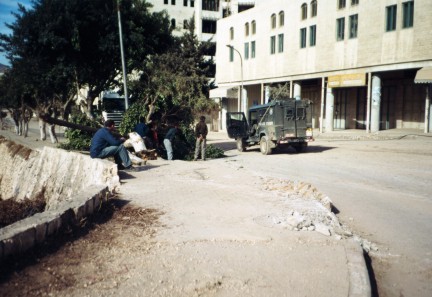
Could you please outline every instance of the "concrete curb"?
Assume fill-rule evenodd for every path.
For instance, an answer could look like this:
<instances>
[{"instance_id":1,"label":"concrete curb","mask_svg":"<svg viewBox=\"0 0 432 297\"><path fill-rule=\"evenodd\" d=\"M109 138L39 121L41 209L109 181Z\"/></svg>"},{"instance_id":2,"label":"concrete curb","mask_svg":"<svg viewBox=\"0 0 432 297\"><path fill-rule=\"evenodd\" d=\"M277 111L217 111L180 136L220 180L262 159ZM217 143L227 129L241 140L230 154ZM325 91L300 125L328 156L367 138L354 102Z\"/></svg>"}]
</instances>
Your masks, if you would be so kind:
<instances>
[{"instance_id":1,"label":"concrete curb","mask_svg":"<svg viewBox=\"0 0 432 297\"><path fill-rule=\"evenodd\" d=\"M345 248L347 259L347 263L349 279L349 290L348 297L371 297L371 287L368 270L366 264L364 257L363 250L358 242L353 239L347 241Z\"/></svg>"},{"instance_id":2,"label":"concrete curb","mask_svg":"<svg viewBox=\"0 0 432 297\"><path fill-rule=\"evenodd\" d=\"M73 197L73 202L64 202L56 209L46 211L42 213L38 213L32 216L0 229L0 263L8 257L20 254L43 242L49 237L54 235L63 227L73 224L79 223L83 218L92 214L99 209L102 203L107 200L110 194L108 187L104 186L95 186L84 190Z\"/></svg>"}]
</instances>

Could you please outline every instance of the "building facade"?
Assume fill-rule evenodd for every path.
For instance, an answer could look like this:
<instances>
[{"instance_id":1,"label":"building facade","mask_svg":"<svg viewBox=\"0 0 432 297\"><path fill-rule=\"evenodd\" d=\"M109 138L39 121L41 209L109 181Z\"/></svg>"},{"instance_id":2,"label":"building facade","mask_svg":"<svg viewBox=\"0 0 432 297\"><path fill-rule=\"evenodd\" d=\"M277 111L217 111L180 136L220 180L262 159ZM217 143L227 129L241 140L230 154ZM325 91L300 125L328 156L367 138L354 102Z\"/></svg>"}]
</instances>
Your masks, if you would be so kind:
<instances>
[{"instance_id":1,"label":"building facade","mask_svg":"<svg viewBox=\"0 0 432 297\"><path fill-rule=\"evenodd\" d=\"M254 8L221 19L217 22L216 81L218 88L209 94L221 102L220 128L224 129L224 112L229 111L246 110L250 106L264 103L270 99L268 89L276 85L287 85L292 96L312 100L314 104L314 126L323 132L341 129L362 129L373 132L386 129L418 129L427 132L431 129L430 102L430 78L415 81L419 71L427 74L432 64L432 20L429 16L432 11L432 0L268 0L257 2Z\"/></svg>"}]
</instances>

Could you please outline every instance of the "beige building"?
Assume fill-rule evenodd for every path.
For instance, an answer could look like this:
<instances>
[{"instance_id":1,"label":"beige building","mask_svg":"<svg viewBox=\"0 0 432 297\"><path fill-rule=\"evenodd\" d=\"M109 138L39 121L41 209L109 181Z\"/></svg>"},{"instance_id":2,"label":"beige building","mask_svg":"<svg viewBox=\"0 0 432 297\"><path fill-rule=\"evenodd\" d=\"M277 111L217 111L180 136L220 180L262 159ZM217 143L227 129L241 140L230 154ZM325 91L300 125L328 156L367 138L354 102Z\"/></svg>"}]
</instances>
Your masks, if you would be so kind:
<instances>
[{"instance_id":1,"label":"beige building","mask_svg":"<svg viewBox=\"0 0 432 297\"><path fill-rule=\"evenodd\" d=\"M428 67L432 67L432 17L432 0L268 0L256 2L255 7L217 21L216 74L217 89L211 91L210 97L220 100L222 109L219 120L219 128L225 129L225 112L230 111L244 110L253 105L266 103L268 99L268 88L277 84L288 84L291 96L311 99L314 103L314 126L323 132L339 129L363 129L374 132L386 129L412 128L428 132L432 126L429 97L432 74ZM243 102L239 99L242 92Z\"/></svg>"}]
</instances>

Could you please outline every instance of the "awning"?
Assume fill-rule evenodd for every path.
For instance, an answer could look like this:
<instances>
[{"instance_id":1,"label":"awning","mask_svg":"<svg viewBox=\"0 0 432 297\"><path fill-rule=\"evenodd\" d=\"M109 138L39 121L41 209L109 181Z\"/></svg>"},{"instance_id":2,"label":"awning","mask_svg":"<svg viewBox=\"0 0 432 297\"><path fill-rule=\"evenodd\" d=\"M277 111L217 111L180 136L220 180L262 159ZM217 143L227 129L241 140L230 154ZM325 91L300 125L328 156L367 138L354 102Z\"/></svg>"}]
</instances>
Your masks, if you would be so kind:
<instances>
[{"instance_id":1,"label":"awning","mask_svg":"<svg viewBox=\"0 0 432 297\"><path fill-rule=\"evenodd\" d=\"M432 83L432 67L424 67L419 70L418 70L414 80L415 83Z\"/></svg>"},{"instance_id":2,"label":"awning","mask_svg":"<svg viewBox=\"0 0 432 297\"><path fill-rule=\"evenodd\" d=\"M226 88L220 87L222 88L218 88L210 90L209 97L212 98L237 98L238 96L237 92L237 88Z\"/></svg>"}]
</instances>

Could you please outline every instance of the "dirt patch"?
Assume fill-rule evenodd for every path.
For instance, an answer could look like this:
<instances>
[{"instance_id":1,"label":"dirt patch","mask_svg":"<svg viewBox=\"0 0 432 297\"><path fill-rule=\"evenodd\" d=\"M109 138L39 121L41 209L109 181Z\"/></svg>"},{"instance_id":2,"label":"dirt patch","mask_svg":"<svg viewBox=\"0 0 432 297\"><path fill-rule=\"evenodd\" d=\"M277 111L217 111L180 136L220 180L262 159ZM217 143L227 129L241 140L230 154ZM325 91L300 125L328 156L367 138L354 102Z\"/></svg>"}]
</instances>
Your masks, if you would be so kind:
<instances>
[{"instance_id":1,"label":"dirt patch","mask_svg":"<svg viewBox=\"0 0 432 297\"><path fill-rule=\"evenodd\" d=\"M162 227L158 220L162 214L159 210L130 206L125 200L111 199L99 212L92 217L82 221L80 226L66 228L58 235L24 256L9 259L0 265L0 296L63 296L68 295L76 289L97 290L109 289L118 285L129 268L118 264L118 257L125 255L132 258L139 254L148 252L154 245L152 240L158 227Z\"/></svg>"},{"instance_id":2,"label":"dirt patch","mask_svg":"<svg viewBox=\"0 0 432 297\"><path fill-rule=\"evenodd\" d=\"M2 200L0 195L0 229L6 226L34 215L34 214L42 212L45 210L46 203L45 194L45 189L38 193L35 197L31 199L27 199L27 198L22 201L16 201L15 199L11 198L4 200Z\"/></svg>"},{"instance_id":3,"label":"dirt patch","mask_svg":"<svg viewBox=\"0 0 432 297\"><path fill-rule=\"evenodd\" d=\"M24 159L24 160L28 160L29 157L32 151L33 150L29 148L16 143L12 141L10 141L5 138L1 136L0 137L0 143L4 142L6 146L11 157L13 157L17 155Z\"/></svg>"}]
</instances>

